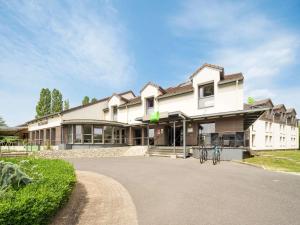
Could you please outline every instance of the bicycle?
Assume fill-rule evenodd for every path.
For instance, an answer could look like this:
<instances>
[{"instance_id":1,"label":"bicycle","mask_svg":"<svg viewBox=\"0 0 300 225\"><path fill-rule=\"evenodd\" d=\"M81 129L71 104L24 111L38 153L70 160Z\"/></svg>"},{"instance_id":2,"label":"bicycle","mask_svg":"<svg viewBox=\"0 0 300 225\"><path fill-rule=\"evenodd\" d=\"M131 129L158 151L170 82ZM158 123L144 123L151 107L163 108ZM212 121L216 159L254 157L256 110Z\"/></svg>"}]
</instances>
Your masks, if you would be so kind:
<instances>
[{"instance_id":1,"label":"bicycle","mask_svg":"<svg viewBox=\"0 0 300 225\"><path fill-rule=\"evenodd\" d=\"M220 164L220 159L222 148L219 146L215 145L213 149L213 155L212 157L213 165L215 165L219 162Z\"/></svg>"},{"instance_id":2,"label":"bicycle","mask_svg":"<svg viewBox=\"0 0 300 225\"><path fill-rule=\"evenodd\" d=\"M199 159L201 164L203 164L206 160L207 162L208 153L207 148L203 145L201 145L199 149Z\"/></svg>"}]
</instances>

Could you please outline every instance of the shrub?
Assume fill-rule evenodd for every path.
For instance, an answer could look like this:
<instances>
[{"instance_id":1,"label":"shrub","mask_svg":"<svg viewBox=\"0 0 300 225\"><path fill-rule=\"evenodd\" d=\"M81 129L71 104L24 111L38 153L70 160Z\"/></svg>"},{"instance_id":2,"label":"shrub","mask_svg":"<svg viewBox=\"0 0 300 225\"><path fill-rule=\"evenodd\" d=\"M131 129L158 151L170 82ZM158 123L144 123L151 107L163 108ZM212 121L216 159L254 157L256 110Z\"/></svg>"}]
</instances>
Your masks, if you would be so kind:
<instances>
[{"instance_id":1,"label":"shrub","mask_svg":"<svg viewBox=\"0 0 300 225\"><path fill-rule=\"evenodd\" d=\"M7 189L12 188L17 189L24 185L28 184L32 181L30 177L25 173L21 170L19 166L10 162L8 162L0 161L0 193L1 195L5 194L3 192L9 190Z\"/></svg>"},{"instance_id":2,"label":"shrub","mask_svg":"<svg viewBox=\"0 0 300 225\"><path fill-rule=\"evenodd\" d=\"M73 166L69 163L62 160L36 159L32 158L28 158L28 160L16 159L5 159L5 160L19 165L22 170L30 177L32 178L32 182L17 189L10 188L0 195L0 224L7 225L17 224L28 225L39 225L48 224L51 218L69 197L76 180Z\"/></svg>"}]
</instances>

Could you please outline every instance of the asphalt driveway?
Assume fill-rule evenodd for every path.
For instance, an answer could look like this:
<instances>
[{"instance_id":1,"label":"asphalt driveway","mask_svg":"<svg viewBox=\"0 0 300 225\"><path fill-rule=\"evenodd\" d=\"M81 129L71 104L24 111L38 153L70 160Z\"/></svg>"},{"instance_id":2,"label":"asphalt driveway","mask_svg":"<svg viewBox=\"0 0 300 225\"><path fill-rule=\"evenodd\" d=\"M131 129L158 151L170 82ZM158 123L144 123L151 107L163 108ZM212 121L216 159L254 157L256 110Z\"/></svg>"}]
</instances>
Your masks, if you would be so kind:
<instances>
[{"instance_id":1,"label":"asphalt driveway","mask_svg":"<svg viewBox=\"0 0 300 225\"><path fill-rule=\"evenodd\" d=\"M131 157L122 157L120 158L74 159L68 159L75 165L76 169L96 172L113 178L122 184L130 193L137 209L138 221L140 225L212 225L216 224L229 225L295 225L300 224L300 176L273 172L249 166L231 162L224 162L214 167L211 162L200 165L197 159L182 159Z\"/></svg>"}]
</instances>

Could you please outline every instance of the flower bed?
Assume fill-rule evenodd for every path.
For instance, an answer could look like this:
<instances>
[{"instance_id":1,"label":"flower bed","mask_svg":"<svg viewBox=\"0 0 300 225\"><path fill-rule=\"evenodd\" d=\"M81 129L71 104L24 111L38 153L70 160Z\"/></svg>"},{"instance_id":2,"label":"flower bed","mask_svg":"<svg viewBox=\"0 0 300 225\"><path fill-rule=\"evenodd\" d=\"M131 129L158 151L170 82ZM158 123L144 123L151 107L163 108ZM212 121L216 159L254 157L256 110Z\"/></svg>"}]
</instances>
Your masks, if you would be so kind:
<instances>
[{"instance_id":1,"label":"flower bed","mask_svg":"<svg viewBox=\"0 0 300 225\"><path fill-rule=\"evenodd\" d=\"M12 187L0 192L0 224L6 225L7 224L37 225L48 224L51 218L68 198L76 181L75 172L73 166L68 162L61 160L55 160L41 159L27 158L23 159L15 158L13 159L2 159L2 160L11 162L18 165L20 169L32 179L30 183L24 186L16 187L18 188Z\"/></svg>"}]
</instances>

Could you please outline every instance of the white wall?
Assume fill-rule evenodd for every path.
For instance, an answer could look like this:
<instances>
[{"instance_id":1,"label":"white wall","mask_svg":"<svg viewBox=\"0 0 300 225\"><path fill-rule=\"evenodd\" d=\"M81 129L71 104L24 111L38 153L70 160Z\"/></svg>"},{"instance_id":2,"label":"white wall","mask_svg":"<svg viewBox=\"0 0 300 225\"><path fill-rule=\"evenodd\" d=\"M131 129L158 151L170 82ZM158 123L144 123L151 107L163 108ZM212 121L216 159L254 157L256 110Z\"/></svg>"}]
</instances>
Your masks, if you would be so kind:
<instances>
[{"instance_id":1,"label":"white wall","mask_svg":"<svg viewBox=\"0 0 300 225\"><path fill-rule=\"evenodd\" d=\"M39 122L41 121L33 123L28 125L28 131L31 131L43 129L54 127L60 126L62 121L62 120L60 115L57 115L57 116L53 118L49 118L45 120L41 120L43 121L47 121L47 123L42 125L39 125Z\"/></svg>"},{"instance_id":2,"label":"white wall","mask_svg":"<svg viewBox=\"0 0 300 225\"><path fill-rule=\"evenodd\" d=\"M278 123L263 121L265 120L258 119L250 128L250 149L255 150L262 150L285 149L298 149L299 143L298 128L293 126L287 125L283 125ZM253 135L255 136L255 142L252 141ZM271 136L271 141L269 140Z\"/></svg>"},{"instance_id":3,"label":"white wall","mask_svg":"<svg viewBox=\"0 0 300 225\"><path fill-rule=\"evenodd\" d=\"M209 68L204 68L197 74L193 78L193 82L194 92L167 98L155 99L154 107L154 111L165 112L181 111L189 116L193 116L207 114L225 112L239 110L243 110L243 82L232 82L227 84L219 85L218 83L220 80L220 71L215 69ZM215 91L214 96L214 106L200 109L198 107L198 85L209 83L210 82L214 82L214 87ZM155 97L155 98L161 94L158 88L149 84L141 93L142 103L141 107L144 115L145 109L145 99L151 97Z\"/></svg>"},{"instance_id":4,"label":"white wall","mask_svg":"<svg viewBox=\"0 0 300 225\"><path fill-rule=\"evenodd\" d=\"M104 114L103 109L107 107L107 101L102 101L104 102L99 102L82 108L72 111L68 112L63 114L62 117L63 120L80 119L91 119L100 120L104 118Z\"/></svg>"}]
</instances>

